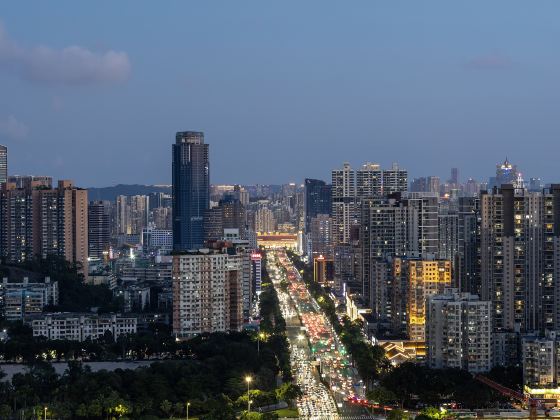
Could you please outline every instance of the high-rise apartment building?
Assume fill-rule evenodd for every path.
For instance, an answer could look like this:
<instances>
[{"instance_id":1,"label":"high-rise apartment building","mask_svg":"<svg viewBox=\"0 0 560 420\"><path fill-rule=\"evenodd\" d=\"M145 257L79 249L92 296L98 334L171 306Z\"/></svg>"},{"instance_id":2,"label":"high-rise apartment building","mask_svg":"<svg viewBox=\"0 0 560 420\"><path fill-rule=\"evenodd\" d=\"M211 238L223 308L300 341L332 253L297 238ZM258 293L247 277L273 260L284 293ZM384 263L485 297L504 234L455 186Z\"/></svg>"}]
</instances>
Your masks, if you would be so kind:
<instances>
[{"instance_id":1,"label":"high-rise apartment building","mask_svg":"<svg viewBox=\"0 0 560 420\"><path fill-rule=\"evenodd\" d=\"M201 249L201 250L174 254L173 259L173 332L179 337L188 337L207 332L222 332L241 329L243 318L243 304L242 297L243 293L241 260L235 255L230 255L222 250Z\"/></svg>"},{"instance_id":2,"label":"high-rise apartment building","mask_svg":"<svg viewBox=\"0 0 560 420\"><path fill-rule=\"evenodd\" d=\"M8 178L8 151L7 146L1 145L0 146L0 184L7 182Z\"/></svg>"},{"instance_id":3,"label":"high-rise apartment building","mask_svg":"<svg viewBox=\"0 0 560 420\"><path fill-rule=\"evenodd\" d=\"M102 201L90 201L88 208L88 240L89 246L88 257L102 259L108 254L105 254L109 251L111 230L110 221L110 206L108 202Z\"/></svg>"},{"instance_id":4,"label":"high-rise apartment building","mask_svg":"<svg viewBox=\"0 0 560 420\"><path fill-rule=\"evenodd\" d=\"M219 207L222 211L222 223L224 229L238 229L240 238L245 240L247 237L246 233L247 227L246 213L245 208L240 201L232 196L227 196L219 202Z\"/></svg>"},{"instance_id":5,"label":"high-rise apartment building","mask_svg":"<svg viewBox=\"0 0 560 420\"><path fill-rule=\"evenodd\" d=\"M343 168L332 171L332 207L333 229L333 239L334 245L350 242L350 235L351 227L359 223L358 207L356 189L356 173L351 167L349 163L344 163Z\"/></svg>"},{"instance_id":6,"label":"high-rise apartment building","mask_svg":"<svg viewBox=\"0 0 560 420\"><path fill-rule=\"evenodd\" d=\"M442 260L407 260L408 270L407 296L408 330L409 338L414 341L425 341L426 306L429 297L435 295L444 293L445 288L451 287L452 278L450 261Z\"/></svg>"},{"instance_id":7,"label":"high-rise apartment building","mask_svg":"<svg viewBox=\"0 0 560 420\"><path fill-rule=\"evenodd\" d=\"M491 305L489 301L481 301L478 296L467 293L459 293L458 289L448 288L442 294L429 296L426 311L426 335L427 363L429 367L439 369L446 368L465 369L472 373L481 373L489 371L492 367L493 362L492 353L492 338Z\"/></svg>"},{"instance_id":8,"label":"high-rise apartment building","mask_svg":"<svg viewBox=\"0 0 560 420\"><path fill-rule=\"evenodd\" d=\"M332 233L333 229L331 217L325 214L320 214L311 219L310 233L309 237L310 241L309 247L311 251L311 255L314 256L322 255L332 260L333 252L333 244Z\"/></svg>"},{"instance_id":9,"label":"high-rise apartment building","mask_svg":"<svg viewBox=\"0 0 560 420\"><path fill-rule=\"evenodd\" d=\"M383 188L383 194L387 195L400 192L408 192L408 174L407 170L399 168L398 164L394 163L393 164L390 170L383 170L383 178L382 182Z\"/></svg>"},{"instance_id":10,"label":"high-rise apartment building","mask_svg":"<svg viewBox=\"0 0 560 420\"><path fill-rule=\"evenodd\" d=\"M559 256L560 232L560 185L553 184L551 188L541 193L533 193L507 185L503 185L489 193L483 193L480 200L481 224L481 291L483 299L492 301L494 315L494 329L501 331L534 331L557 330L560 326L560 313L556 310L560 305L560 294L557 280L560 276Z\"/></svg>"},{"instance_id":11,"label":"high-rise apartment building","mask_svg":"<svg viewBox=\"0 0 560 420\"><path fill-rule=\"evenodd\" d=\"M260 232L274 232L276 229L276 220L272 211L268 207L264 207L264 206L257 209L255 213L255 231Z\"/></svg>"},{"instance_id":12,"label":"high-rise apartment building","mask_svg":"<svg viewBox=\"0 0 560 420\"><path fill-rule=\"evenodd\" d=\"M327 215L331 215L331 185L326 184L325 181L313 179L305 179L304 186L304 195L305 229L306 233L310 232L311 226L311 220L319 214Z\"/></svg>"},{"instance_id":13,"label":"high-rise apartment building","mask_svg":"<svg viewBox=\"0 0 560 420\"><path fill-rule=\"evenodd\" d=\"M87 190L76 188L70 180L60 180L56 189L45 187L39 183L32 181L23 188L16 189L16 185L10 182L3 184L0 199L0 238L2 255L9 261L22 262L33 258L38 255L44 258L49 255L61 255L69 261L79 263L87 276L88 258L88 211Z\"/></svg>"},{"instance_id":14,"label":"high-rise apartment building","mask_svg":"<svg viewBox=\"0 0 560 420\"><path fill-rule=\"evenodd\" d=\"M480 261L480 228L481 224L480 209L480 201L478 197L470 196L458 197L458 257L454 269L455 279L460 290L481 296Z\"/></svg>"},{"instance_id":15,"label":"high-rise apartment building","mask_svg":"<svg viewBox=\"0 0 560 420\"><path fill-rule=\"evenodd\" d=\"M201 248L204 241L203 219L205 211L209 208L210 193L209 168L209 145L204 143L204 133L189 131L176 133L176 143L172 146L173 158L172 180L173 188L173 230L174 250L181 251Z\"/></svg>"},{"instance_id":16,"label":"high-rise apartment building","mask_svg":"<svg viewBox=\"0 0 560 420\"><path fill-rule=\"evenodd\" d=\"M364 198L379 197L383 195L383 173L378 164L370 163L369 162L364 164L361 168L356 171L356 195L360 198Z\"/></svg>"},{"instance_id":17,"label":"high-rise apartment building","mask_svg":"<svg viewBox=\"0 0 560 420\"><path fill-rule=\"evenodd\" d=\"M438 216L438 258L449 260L452 262L454 273L456 272L455 267L456 266L459 252L459 217L458 213L454 211L453 212L447 211L443 213L440 208L440 213Z\"/></svg>"},{"instance_id":18,"label":"high-rise apartment building","mask_svg":"<svg viewBox=\"0 0 560 420\"><path fill-rule=\"evenodd\" d=\"M139 195L131 196L119 195L116 200L116 214L117 234L133 235L141 235L143 229L148 227L149 217L149 197L146 195Z\"/></svg>"},{"instance_id":19,"label":"high-rise apartment building","mask_svg":"<svg viewBox=\"0 0 560 420\"><path fill-rule=\"evenodd\" d=\"M438 195L439 195L440 191L440 178L436 176L429 176L427 179L427 188L428 186L427 192L434 193Z\"/></svg>"}]
</instances>

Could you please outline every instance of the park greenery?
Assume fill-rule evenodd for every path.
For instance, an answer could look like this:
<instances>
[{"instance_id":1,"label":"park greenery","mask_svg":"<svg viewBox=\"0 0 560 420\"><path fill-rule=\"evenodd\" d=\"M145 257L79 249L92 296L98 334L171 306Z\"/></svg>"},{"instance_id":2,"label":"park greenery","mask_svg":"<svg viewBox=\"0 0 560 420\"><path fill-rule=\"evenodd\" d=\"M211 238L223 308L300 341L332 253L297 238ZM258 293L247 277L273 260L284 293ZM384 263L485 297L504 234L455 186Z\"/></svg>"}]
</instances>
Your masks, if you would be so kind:
<instances>
[{"instance_id":1,"label":"park greenery","mask_svg":"<svg viewBox=\"0 0 560 420\"><path fill-rule=\"evenodd\" d=\"M204 334L185 341L177 341L171 334L168 326L155 324L148 331L114 338L109 332L101 340L80 342L65 340L48 340L42 337L33 337L31 329L20 322L0 321L1 327L7 329L9 339L0 343L0 359L27 363L26 372L15 374L9 382L0 371L0 418L34 419L43 417L47 406L48 418L69 419L103 419L122 418L151 420L185 416L188 402L190 418L204 420L232 420L236 418L262 420L278 418L276 412L258 413L256 409L285 401L292 407L294 401L302 392L293 382L284 320L281 314L277 295L270 283L264 283L260 307L261 331ZM29 263L24 268L58 280L61 288L60 310L85 310L112 300L103 288L84 284L77 266L53 258ZM93 371L84 361L157 359L170 359L158 360L142 368ZM57 374L51 364L52 360L68 361L68 369L61 375ZM253 411L246 413L249 398ZM246 377L251 377L249 392Z\"/></svg>"}]
</instances>

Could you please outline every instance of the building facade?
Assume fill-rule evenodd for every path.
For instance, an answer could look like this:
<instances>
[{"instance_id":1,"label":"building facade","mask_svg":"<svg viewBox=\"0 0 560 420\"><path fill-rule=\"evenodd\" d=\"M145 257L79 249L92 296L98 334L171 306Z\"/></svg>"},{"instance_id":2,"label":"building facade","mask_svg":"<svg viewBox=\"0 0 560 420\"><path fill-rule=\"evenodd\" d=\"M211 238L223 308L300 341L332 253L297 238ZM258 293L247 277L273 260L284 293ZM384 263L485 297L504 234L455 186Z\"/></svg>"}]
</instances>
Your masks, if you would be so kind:
<instances>
[{"instance_id":1,"label":"building facade","mask_svg":"<svg viewBox=\"0 0 560 420\"><path fill-rule=\"evenodd\" d=\"M104 337L107 332L111 333L115 341L120 335L135 334L137 331L137 317L126 317L114 314L100 315L69 313L57 313L33 317L28 320L33 332L33 337L44 337L50 340L63 340L84 341L88 339L95 341Z\"/></svg>"},{"instance_id":2,"label":"building facade","mask_svg":"<svg viewBox=\"0 0 560 420\"><path fill-rule=\"evenodd\" d=\"M202 333L221 332L240 329L242 324L242 269L238 258L218 250L201 249L201 250L173 255L173 332L178 337L191 337Z\"/></svg>"},{"instance_id":3,"label":"building facade","mask_svg":"<svg viewBox=\"0 0 560 420\"><path fill-rule=\"evenodd\" d=\"M478 296L467 293L459 293L458 289L446 289L443 294L430 296L428 300L426 314L426 333L427 363L429 367L438 369L447 368L465 369L472 373L481 373L489 371L493 367L492 344L492 338L491 305L489 301L480 301Z\"/></svg>"},{"instance_id":4,"label":"building facade","mask_svg":"<svg viewBox=\"0 0 560 420\"><path fill-rule=\"evenodd\" d=\"M188 131L176 133L176 141L172 148L173 159L172 172L173 196L173 232L174 250L181 251L202 248L204 240L203 220L205 211L209 208L210 183L209 176L209 147L204 142L204 133Z\"/></svg>"}]
</instances>

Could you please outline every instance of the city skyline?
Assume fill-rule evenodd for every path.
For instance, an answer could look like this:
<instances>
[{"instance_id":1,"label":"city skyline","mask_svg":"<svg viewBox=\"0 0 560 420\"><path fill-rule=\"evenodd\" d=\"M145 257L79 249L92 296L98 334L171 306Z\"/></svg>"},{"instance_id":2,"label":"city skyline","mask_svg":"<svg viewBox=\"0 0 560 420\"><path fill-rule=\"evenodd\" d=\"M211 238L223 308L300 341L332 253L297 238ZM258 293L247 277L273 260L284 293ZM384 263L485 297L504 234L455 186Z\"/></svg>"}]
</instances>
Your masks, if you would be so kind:
<instances>
[{"instance_id":1,"label":"city skyline","mask_svg":"<svg viewBox=\"0 0 560 420\"><path fill-rule=\"evenodd\" d=\"M539 8L516 6L516 2L485 3L485 14L474 7L431 2L420 5L367 4L352 9L337 3L321 3L323 20L315 17L318 3L267 5L250 2L243 5L170 3L167 8L137 7L125 2L104 7L68 2L59 8L38 3L31 9L12 2L0 14L0 88L9 100L0 103L0 142L11 150L10 173L72 177L79 186L96 187L121 183L170 184L168 139L178 130L203 130L209 143L215 145L213 183L268 184L303 181L305 177L328 179L328 169L349 161L359 165L363 159L388 167L396 160L413 177L431 175L446 177L450 167L458 167L462 177L487 178L506 155L521 168L523 174L555 182L555 163L539 152L546 147L553 154L560 128L554 122L556 103L555 75L560 61L547 49L548 41L560 35L554 17L560 6L549 1ZM138 24L123 30L122 19L134 19ZM152 25L158 28L157 33L143 29ZM291 174L285 175L287 157ZM183 25L183 16L189 17L189 25ZM539 30L518 31L521 26Z\"/></svg>"}]
</instances>

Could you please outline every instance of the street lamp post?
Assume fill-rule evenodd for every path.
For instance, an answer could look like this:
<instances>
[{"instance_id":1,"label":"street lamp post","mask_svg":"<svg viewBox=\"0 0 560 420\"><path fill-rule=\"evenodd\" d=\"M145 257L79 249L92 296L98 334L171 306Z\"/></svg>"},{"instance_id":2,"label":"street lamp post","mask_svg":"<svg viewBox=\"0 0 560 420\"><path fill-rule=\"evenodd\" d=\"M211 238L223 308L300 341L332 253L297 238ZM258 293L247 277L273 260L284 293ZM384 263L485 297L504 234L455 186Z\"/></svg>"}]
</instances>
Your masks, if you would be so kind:
<instances>
[{"instance_id":1,"label":"street lamp post","mask_svg":"<svg viewBox=\"0 0 560 420\"><path fill-rule=\"evenodd\" d=\"M252 377L250 376L246 376L245 381L247 382L247 386L248 392L247 390L248 406L248 414L250 411L250 402L251 404L250 397L250 386L252 379Z\"/></svg>"},{"instance_id":2,"label":"street lamp post","mask_svg":"<svg viewBox=\"0 0 560 420\"><path fill-rule=\"evenodd\" d=\"M45 405L44 410L44 420L48 419L47 418L47 408Z\"/></svg>"},{"instance_id":3,"label":"street lamp post","mask_svg":"<svg viewBox=\"0 0 560 420\"><path fill-rule=\"evenodd\" d=\"M190 402L187 402L186 405L186 420L189 420L189 410Z\"/></svg>"},{"instance_id":4,"label":"street lamp post","mask_svg":"<svg viewBox=\"0 0 560 420\"><path fill-rule=\"evenodd\" d=\"M261 332L260 331L257 335L257 340L258 354L260 357L260 341L264 339L265 337L265 333Z\"/></svg>"}]
</instances>

